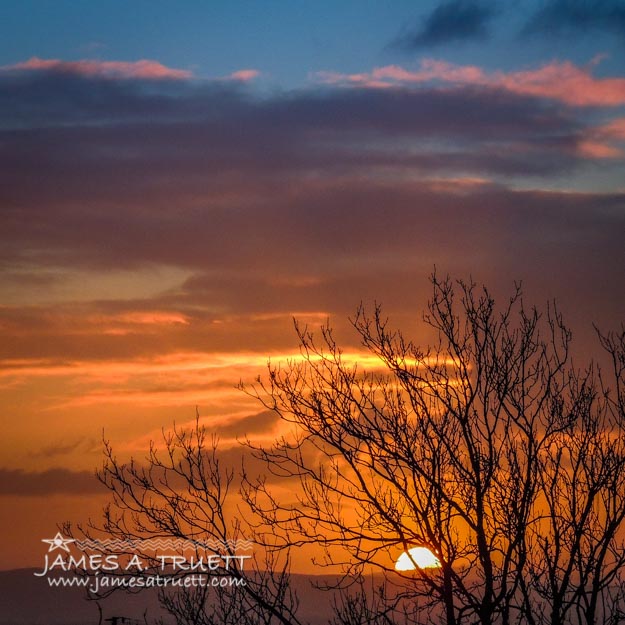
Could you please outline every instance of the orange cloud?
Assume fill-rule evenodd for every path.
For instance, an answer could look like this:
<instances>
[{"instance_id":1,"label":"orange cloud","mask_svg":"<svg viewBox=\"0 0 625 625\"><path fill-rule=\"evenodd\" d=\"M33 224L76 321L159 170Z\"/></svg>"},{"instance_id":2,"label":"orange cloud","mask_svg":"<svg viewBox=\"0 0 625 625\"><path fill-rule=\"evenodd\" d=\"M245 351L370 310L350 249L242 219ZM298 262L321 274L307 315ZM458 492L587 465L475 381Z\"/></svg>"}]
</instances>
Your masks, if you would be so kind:
<instances>
[{"instance_id":1,"label":"orange cloud","mask_svg":"<svg viewBox=\"0 0 625 625\"><path fill-rule=\"evenodd\" d=\"M158 80L169 79L184 79L192 77L192 71L170 68L154 60L141 60L132 62L120 61L105 61L86 59L75 61L64 61L57 59L44 59L33 57L27 61L2 67L4 71L48 71L89 77Z\"/></svg>"},{"instance_id":2,"label":"orange cloud","mask_svg":"<svg viewBox=\"0 0 625 625\"><path fill-rule=\"evenodd\" d=\"M182 314L173 312L153 311L135 311L109 316L99 316L89 319L90 322L103 326L102 332L111 335L123 335L131 333L139 328L143 333L148 328L158 331L164 326L179 325L189 325L189 318Z\"/></svg>"},{"instance_id":3,"label":"orange cloud","mask_svg":"<svg viewBox=\"0 0 625 625\"><path fill-rule=\"evenodd\" d=\"M477 189L489 186L493 186L494 182L490 179L479 177L463 176L465 177L452 177L434 178L423 181L427 188L434 192L443 192L461 195L473 192Z\"/></svg>"},{"instance_id":4,"label":"orange cloud","mask_svg":"<svg viewBox=\"0 0 625 625\"><path fill-rule=\"evenodd\" d=\"M196 372L201 374L210 371L250 369L253 373L252 378L260 371L264 370L269 359L274 363L290 361L302 362L304 358L299 352L270 352L266 353L248 352L225 352L217 353L195 352L178 352L159 356L120 361L33 359L0 359L0 378L14 378L79 376L83 381L89 378L117 383L142 376L164 375L168 377L174 374L189 376ZM348 365L358 364L370 368L381 368L383 364L380 358L368 352L342 352L342 361ZM238 380L238 375L233 379Z\"/></svg>"},{"instance_id":5,"label":"orange cloud","mask_svg":"<svg viewBox=\"0 0 625 625\"><path fill-rule=\"evenodd\" d=\"M534 70L489 73L476 66L463 66L433 59L424 59L417 70L413 71L394 65L376 68L367 73L345 74L330 72L320 72L315 75L318 80L330 84L338 84L360 86L371 88L386 88L433 82L501 88L520 95L543 97L556 100L572 106L616 106L625 104L625 78L596 78L592 75L590 67L581 68L567 61L563 62L554 61Z\"/></svg>"},{"instance_id":6,"label":"orange cloud","mask_svg":"<svg viewBox=\"0 0 625 625\"><path fill-rule=\"evenodd\" d=\"M200 404L210 406L212 411L220 411L229 418L239 410L243 416L250 413L250 400L235 387L241 378L249 383L261 372L266 370L268 355L253 352L229 353L179 352L152 358L137 358L125 361L67 361L15 359L0 360L0 392L5 394L7 406L11 394L29 391L42 385L55 390L46 401L45 412L65 411L70 408L117 406L131 406L136 409L189 407ZM355 350L343 352L340 357L344 365L371 371L387 370L382 360L373 353ZM269 356L274 366L286 363L303 363L304 357L300 352L272 352ZM451 367L456 363L448 357L445 361L435 360ZM419 366L420 362L408 360L408 366Z\"/></svg>"}]
</instances>

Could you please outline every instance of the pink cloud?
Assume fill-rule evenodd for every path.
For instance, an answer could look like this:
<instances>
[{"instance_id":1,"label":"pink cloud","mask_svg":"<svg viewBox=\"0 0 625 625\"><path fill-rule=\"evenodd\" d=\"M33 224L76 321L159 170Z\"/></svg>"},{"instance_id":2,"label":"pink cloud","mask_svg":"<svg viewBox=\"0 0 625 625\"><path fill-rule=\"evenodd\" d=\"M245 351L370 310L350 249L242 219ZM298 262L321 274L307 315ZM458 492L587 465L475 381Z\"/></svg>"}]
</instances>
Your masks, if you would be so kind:
<instances>
[{"instance_id":1,"label":"pink cloud","mask_svg":"<svg viewBox=\"0 0 625 625\"><path fill-rule=\"evenodd\" d=\"M555 99L574 106L617 106L625 103L625 78L595 78L588 69L582 69L569 62L559 63L555 62L533 71L517 72L501 76L500 83L511 91L523 94L534 95Z\"/></svg>"},{"instance_id":2,"label":"pink cloud","mask_svg":"<svg viewBox=\"0 0 625 625\"><path fill-rule=\"evenodd\" d=\"M322 72L315 75L318 80L330 84L361 86L372 88L385 88L433 82L461 85L474 85L499 88L522 95L528 95L553 99L572 106L616 106L625 104L625 78L616 77L608 78L597 78L592 75L592 68L596 63L583 68L568 62L555 61L533 70L489 73L476 66L463 66L432 59L424 59L418 69L413 71L394 65L376 68L367 73L343 74L332 72Z\"/></svg>"},{"instance_id":3,"label":"pink cloud","mask_svg":"<svg viewBox=\"0 0 625 625\"><path fill-rule=\"evenodd\" d=\"M625 141L625 117L621 117L613 120L610 122L598 128L599 133L605 138L610 140Z\"/></svg>"},{"instance_id":4,"label":"pink cloud","mask_svg":"<svg viewBox=\"0 0 625 625\"><path fill-rule=\"evenodd\" d=\"M332 72L321 72L316 74L317 78L326 83L332 84L355 85L364 86L373 88L402 86L408 84L418 84L436 81L449 83L486 85L490 83L488 76L479 68L475 66L459 66L449 63L432 59L421 60L420 69L413 71L394 65L375 68L370 73L343 74Z\"/></svg>"},{"instance_id":5,"label":"pink cloud","mask_svg":"<svg viewBox=\"0 0 625 625\"><path fill-rule=\"evenodd\" d=\"M580 154L588 158L602 159L611 158L619 158L624 156L625 152L618 144L625 144L625 118L618 118L609 122L591 129L587 134L583 141L577 146Z\"/></svg>"},{"instance_id":6,"label":"pink cloud","mask_svg":"<svg viewBox=\"0 0 625 625\"><path fill-rule=\"evenodd\" d=\"M3 67L4 71L45 71L71 74L88 77L161 80L166 79L186 79L192 76L191 71L171 68L156 61L150 60L141 60L132 62L120 61L104 61L87 59L76 61L64 61L57 59L44 59L33 57L27 61Z\"/></svg>"},{"instance_id":7,"label":"pink cloud","mask_svg":"<svg viewBox=\"0 0 625 625\"><path fill-rule=\"evenodd\" d=\"M256 78L260 75L260 71L253 69L242 69L232 73L226 78L237 81L244 82L250 81Z\"/></svg>"},{"instance_id":8,"label":"pink cloud","mask_svg":"<svg viewBox=\"0 0 625 625\"><path fill-rule=\"evenodd\" d=\"M578 152L581 156L592 159L599 159L616 158L620 157L624 154L620 149L609 144L589 139L588 140L584 140L578 144L577 149Z\"/></svg>"}]
</instances>

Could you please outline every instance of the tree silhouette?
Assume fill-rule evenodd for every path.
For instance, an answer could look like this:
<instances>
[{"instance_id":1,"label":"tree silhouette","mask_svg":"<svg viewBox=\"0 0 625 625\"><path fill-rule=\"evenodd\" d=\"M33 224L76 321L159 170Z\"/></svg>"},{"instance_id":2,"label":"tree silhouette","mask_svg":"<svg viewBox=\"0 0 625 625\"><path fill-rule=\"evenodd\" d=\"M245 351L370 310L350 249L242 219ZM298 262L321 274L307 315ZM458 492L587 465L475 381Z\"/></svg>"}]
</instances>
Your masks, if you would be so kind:
<instances>
[{"instance_id":1,"label":"tree silhouette","mask_svg":"<svg viewBox=\"0 0 625 625\"><path fill-rule=\"evenodd\" d=\"M145 462L119 463L109 443L105 441L105 461L97 477L112 493L112 503L104 510L104 523L82 531L89 536L96 530L116 539L133 542L133 549L126 555L139 555L142 562L150 564L140 575L163 574L162 561L153 549L141 547L148 538L167 538L182 539L196 545L190 557L197 561L213 552L205 547L212 544L221 557L209 574L213 579L240 582L216 586L195 585L172 592L166 589L159 591L159 599L164 608L175 618L178 625L258 625L269 622L284 625L300 625L296 613L297 599L290 589L287 572L289 561L267 552L260 560L257 554L247 566L239 558L236 542L244 536L248 524L228 508L234 474L232 469L224 468L219 458L216 436L208 437L196 414L195 426L192 430L175 429L163 434L164 450L161 454L153 442ZM183 578L198 572L172 569L166 573L169 578ZM119 571L120 576L137 576L137 571Z\"/></svg>"},{"instance_id":2,"label":"tree silhouette","mask_svg":"<svg viewBox=\"0 0 625 625\"><path fill-rule=\"evenodd\" d=\"M613 365L608 373L591 363L583 370L574 368L569 351L571 335L554 305L543 312L524 308L519 287L500 309L486 288L432 276L432 299L422 319L434 340L424 349L390 327L378 306L370 316L361 306L352 323L376 363L366 368L345 358L330 329L323 327L319 341L308 329L297 325L301 356L285 364L269 365L267 375L243 389L279 415L289 431L270 447L247 445L266 464L268 474L292 484L290 499L277 495L272 479L242 474L241 496L247 507L248 531L265 550L268 561L249 575L250 585L225 597L230 603L220 619L198 617L206 597L184 595L169 606L180 623L230 622L227 614L252 615L250 622L297 622L297 601L288 590L288 551L308 544L323 549L325 563L342 566L344 591L337 600L335 622L344 624L443 621L446 625L508 623L551 624L621 622L625 605L621 575L625 564L623 536L625 513L625 332L598 336ZM136 533L224 539L242 527L225 519L225 496L233 477L220 469L217 448L207 449L199 423L194 436L179 432L169 438L165 463L152 450L147 468L117 463L109 447L101 480L114 492L116 516L109 509L104 529L117 535L129 535L129 517ZM428 547L439 560L441 566L401 572L393 570L397 556L416 546ZM348 586L371 572L382 574L378 593Z\"/></svg>"}]
</instances>

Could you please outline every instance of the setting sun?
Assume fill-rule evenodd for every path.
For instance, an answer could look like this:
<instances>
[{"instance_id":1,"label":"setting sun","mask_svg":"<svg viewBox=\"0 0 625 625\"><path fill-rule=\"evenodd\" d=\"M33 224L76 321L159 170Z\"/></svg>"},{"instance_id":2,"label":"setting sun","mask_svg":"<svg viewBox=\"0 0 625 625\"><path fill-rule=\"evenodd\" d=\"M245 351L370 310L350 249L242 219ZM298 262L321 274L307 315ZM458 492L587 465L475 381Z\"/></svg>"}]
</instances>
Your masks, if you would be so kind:
<instances>
[{"instance_id":1,"label":"setting sun","mask_svg":"<svg viewBox=\"0 0 625 625\"><path fill-rule=\"evenodd\" d=\"M427 568L437 568L441 566L438 558L433 554L431 550L425 547L414 547L403 553L399 557L396 562L395 567L396 571L405 571L414 570L418 568L422 569Z\"/></svg>"}]
</instances>

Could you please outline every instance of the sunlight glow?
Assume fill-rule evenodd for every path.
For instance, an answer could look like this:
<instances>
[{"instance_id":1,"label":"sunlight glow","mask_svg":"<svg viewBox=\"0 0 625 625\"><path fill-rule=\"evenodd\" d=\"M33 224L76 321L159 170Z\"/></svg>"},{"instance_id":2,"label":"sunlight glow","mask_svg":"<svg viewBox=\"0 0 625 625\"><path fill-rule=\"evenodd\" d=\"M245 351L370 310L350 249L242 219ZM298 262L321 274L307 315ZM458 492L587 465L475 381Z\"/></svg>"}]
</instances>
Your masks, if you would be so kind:
<instances>
[{"instance_id":1,"label":"sunlight glow","mask_svg":"<svg viewBox=\"0 0 625 625\"><path fill-rule=\"evenodd\" d=\"M397 560L395 566L395 570L400 571L406 571L429 568L437 568L441 566L439 559L433 554L431 550L425 547L414 547L401 554Z\"/></svg>"}]
</instances>

